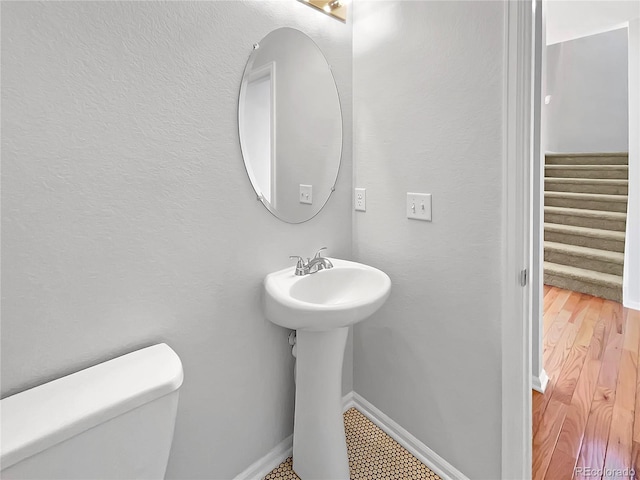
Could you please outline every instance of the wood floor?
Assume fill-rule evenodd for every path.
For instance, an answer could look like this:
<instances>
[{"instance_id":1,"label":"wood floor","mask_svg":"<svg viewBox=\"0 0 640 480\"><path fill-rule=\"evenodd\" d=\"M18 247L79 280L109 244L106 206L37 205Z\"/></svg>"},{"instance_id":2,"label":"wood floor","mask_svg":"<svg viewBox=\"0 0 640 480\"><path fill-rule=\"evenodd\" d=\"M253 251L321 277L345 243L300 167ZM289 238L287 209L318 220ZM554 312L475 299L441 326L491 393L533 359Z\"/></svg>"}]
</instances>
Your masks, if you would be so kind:
<instances>
[{"instance_id":1,"label":"wood floor","mask_svg":"<svg viewBox=\"0 0 640 480\"><path fill-rule=\"evenodd\" d=\"M640 348L640 311L623 308L619 303L554 287L544 286L544 367L550 379L544 395L533 391L533 480L608 479L635 479L628 471L635 468L640 479L640 387L638 371L638 359Z\"/></svg>"}]
</instances>

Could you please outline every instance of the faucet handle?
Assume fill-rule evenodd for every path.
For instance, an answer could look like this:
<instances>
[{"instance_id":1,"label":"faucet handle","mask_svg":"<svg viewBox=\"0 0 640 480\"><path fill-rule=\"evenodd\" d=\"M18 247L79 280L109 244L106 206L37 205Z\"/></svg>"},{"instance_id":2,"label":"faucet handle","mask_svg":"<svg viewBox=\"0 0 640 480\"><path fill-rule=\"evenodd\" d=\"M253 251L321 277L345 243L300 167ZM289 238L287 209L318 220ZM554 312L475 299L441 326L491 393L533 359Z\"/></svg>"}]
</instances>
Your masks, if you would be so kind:
<instances>
[{"instance_id":1,"label":"faucet handle","mask_svg":"<svg viewBox=\"0 0 640 480\"><path fill-rule=\"evenodd\" d=\"M321 257L321 253L322 251L327 249L326 245L325 247L321 247L316 253L313 258L319 258Z\"/></svg>"},{"instance_id":2,"label":"faucet handle","mask_svg":"<svg viewBox=\"0 0 640 480\"><path fill-rule=\"evenodd\" d=\"M306 265L305 261L302 256L292 255L294 256L289 256L290 259L297 259L297 262L295 270L295 275L300 276L305 274L305 269Z\"/></svg>"},{"instance_id":3,"label":"faucet handle","mask_svg":"<svg viewBox=\"0 0 640 480\"><path fill-rule=\"evenodd\" d=\"M298 267L302 267L303 266L305 262L302 256L293 255L288 257L291 259L297 259L297 265Z\"/></svg>"}]
</instances>

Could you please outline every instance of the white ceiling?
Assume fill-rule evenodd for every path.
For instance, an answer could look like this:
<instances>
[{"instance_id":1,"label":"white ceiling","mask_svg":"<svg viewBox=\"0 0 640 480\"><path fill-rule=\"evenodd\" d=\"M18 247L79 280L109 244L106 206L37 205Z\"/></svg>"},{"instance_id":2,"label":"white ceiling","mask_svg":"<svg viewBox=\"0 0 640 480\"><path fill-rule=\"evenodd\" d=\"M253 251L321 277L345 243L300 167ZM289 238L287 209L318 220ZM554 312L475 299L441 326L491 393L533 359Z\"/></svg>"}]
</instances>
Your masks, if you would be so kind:
<instances>
[{"instance_id":1,"label":"white ceiling","mask_svg":"<svg viewBox=\"0 0 640 480\"><path fill-rule=\"evenodd\" d=\"M545 5L546 11L546 33L547 45L566 41L611 30L625 26L630 19L640 17L640 0L594 0L590 1L580 0L547 0Z\"/></svg>"}]
</instances>

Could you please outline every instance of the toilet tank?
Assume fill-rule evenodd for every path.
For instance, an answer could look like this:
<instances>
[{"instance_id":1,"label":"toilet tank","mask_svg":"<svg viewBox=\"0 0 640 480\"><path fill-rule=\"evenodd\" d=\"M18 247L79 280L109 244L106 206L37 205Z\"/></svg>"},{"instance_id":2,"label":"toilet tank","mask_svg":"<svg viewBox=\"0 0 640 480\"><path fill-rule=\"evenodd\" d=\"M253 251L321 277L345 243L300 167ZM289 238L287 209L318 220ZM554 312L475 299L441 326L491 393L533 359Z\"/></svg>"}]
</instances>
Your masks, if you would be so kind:
<instances>
[{"instance_id":1,"label":"toilet tank","mask_svg":"<svg viewBox=\"0 0 640 480\"><path fill-rule=\"evenodd\" d=\"M117 358L0 400L0 476L3 480L18 479L76 480L143 479L163 479L165 473L173 436L179 389L183 379L182 364L176 353L167 344L158 344Z\"/></svg>"}]
</instances>

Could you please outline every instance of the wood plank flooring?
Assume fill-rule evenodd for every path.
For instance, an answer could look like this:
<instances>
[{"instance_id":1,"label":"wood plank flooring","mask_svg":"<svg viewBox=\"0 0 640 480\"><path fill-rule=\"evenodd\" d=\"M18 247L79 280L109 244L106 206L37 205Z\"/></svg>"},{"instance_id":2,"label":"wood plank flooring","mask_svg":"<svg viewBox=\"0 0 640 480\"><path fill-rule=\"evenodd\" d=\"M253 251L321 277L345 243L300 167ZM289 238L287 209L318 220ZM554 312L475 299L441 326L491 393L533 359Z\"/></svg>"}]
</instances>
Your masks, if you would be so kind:
<instances>
[{"instance_id":1,"label":"wood plank flooring","mask_svg":"<svg viewBox=\"0 0 640 480\"><path fill-rule=\"evenodd\" d=\"M640 347L640 312L625 308L619 303L584 294L544 285L543 344L544 367L550 379L544 395L533 391L533 469L532 476L534 480L611 479L634 479L633 470L640 476L640 377L638 370Z\"/></svg>"}]
</instances>

